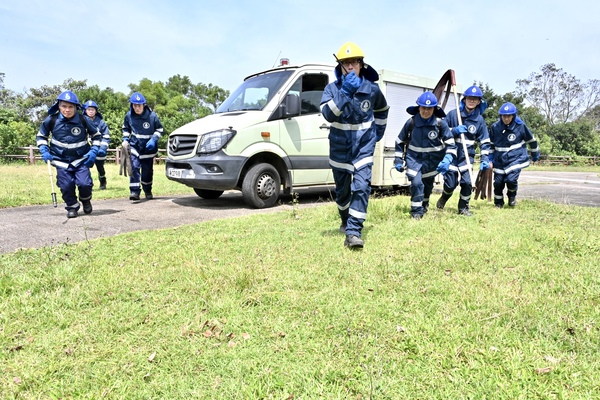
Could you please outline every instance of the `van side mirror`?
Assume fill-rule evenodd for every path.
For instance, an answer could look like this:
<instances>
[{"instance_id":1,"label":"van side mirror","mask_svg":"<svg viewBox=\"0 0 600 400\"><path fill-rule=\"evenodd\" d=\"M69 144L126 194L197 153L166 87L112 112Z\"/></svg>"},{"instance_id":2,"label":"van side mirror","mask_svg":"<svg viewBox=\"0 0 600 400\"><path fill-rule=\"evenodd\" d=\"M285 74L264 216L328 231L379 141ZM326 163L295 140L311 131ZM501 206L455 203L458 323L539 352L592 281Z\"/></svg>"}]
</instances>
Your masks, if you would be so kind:
<instances>
[{"instance_id":1,"label":"van side mirror","mask_svg":"<svg viewBox=\"0 0 600 400\"><path fill-rule=\"evenodd\" d=\"M289 117L296 116L300 114L300 100L298 95L296 94L288 94L286 95L285 104L284 116Z\"/></svg>"},{"instance_id":2,"label":"van side mirror","mask_svg":"<svg viewBox=\"0 0 600 400\"><path fill-rule=\"evenodd\" d=\"M274 111L272 115L268 119L268 121L276 120L284 118L289 118L300 115L300 102L298 94L287 94L285 98Z\"/></svg>"}]
</instances>

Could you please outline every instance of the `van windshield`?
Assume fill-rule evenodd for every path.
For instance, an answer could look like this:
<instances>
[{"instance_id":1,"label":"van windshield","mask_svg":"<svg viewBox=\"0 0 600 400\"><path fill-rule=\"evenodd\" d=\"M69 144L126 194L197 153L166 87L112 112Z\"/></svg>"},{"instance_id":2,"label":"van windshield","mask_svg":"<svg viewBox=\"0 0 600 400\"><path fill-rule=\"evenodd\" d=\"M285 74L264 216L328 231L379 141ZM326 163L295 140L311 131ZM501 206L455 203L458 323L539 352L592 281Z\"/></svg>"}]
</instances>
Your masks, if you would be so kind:
<instances>
[{"instance_id":1,"label":"van windshield","mask_svg":"<svg viewBox=\"0 0 600 400\"><path fill-rule=\"evenodd\" d=\"M265 106L279 90L293 72L292 70L285 70L252 77L244 81L217 109L216 113L221 113L234 111L257 110L262 110Z\"/></svg>"}]
</instances>

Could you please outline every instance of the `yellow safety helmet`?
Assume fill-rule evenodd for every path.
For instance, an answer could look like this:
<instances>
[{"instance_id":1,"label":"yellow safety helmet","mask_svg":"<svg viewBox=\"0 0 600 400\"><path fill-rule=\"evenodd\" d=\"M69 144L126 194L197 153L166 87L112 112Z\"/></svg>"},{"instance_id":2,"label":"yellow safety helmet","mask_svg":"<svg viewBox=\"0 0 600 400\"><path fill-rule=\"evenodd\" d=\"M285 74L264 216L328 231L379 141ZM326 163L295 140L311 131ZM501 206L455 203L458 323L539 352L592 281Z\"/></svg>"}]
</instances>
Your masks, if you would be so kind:
<instances>
[{"instance_id":1,"label":"yellow safety helmet","mask_svg":"<svg viewBox=\"0 0 600 400\"><path fill-rule=\"evenodd\" d=\"M342 45L338 51L337 56L337 60L341 61L345 59L356 58L364 58L364 54L362 50L354 43L350 42L347 42Z\"/></svg>"}]
</instances>

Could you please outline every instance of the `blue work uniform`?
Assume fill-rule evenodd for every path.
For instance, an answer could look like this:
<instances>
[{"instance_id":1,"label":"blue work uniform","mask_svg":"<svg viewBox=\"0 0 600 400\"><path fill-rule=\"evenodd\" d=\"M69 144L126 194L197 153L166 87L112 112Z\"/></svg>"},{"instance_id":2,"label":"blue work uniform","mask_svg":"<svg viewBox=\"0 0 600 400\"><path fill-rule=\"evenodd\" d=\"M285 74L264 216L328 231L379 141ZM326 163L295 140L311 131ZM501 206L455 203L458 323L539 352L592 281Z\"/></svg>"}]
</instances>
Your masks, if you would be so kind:
<instances>
[{"instance_id":1,"label":"blue work uniform","mask_svg":"<svg viewBox=\"0 0 600 400\"><path fill-rule=\"evenodd\" d=\"M336 202L342 223L346 225L346 235L354 235L360 237L367 214L368 201L371 191L372 168L375 145L384 136L389 108L384 96L376 82L378 75L368 66L370 74L364 75L360 86L353 95L349 96L342 91L342 76L336 68L338 79L325 87L321 102L321 111L325 119L331 123L329 137L329 164L332 168L335 185Z\"/></svg>"},{"instance_id":2,"label":"blue work uniform","mask_svg":"<svg viewBox=\"0 0 600 400\"><path fill-rule=\"evenodd\" d=\"M472 191L472 180L475 176L471 177L469 172L461 136L456 136L455 140L457 148L457 156L451 164L448 172L444 174L444 184L442 196L445 200L451 197L456 187L460 184L460 195L458 206L458 211L468 209ZM487 107L487 103L483 102L470 113L467 113L466 107L462 106L461 114L462 124L467 127L467 132L463 134L465 140L464 143L467 149L470 165L473 166L476 145L479 144L481 160L487 162L490 148L490 140L488 130L482 114ZM456 109L449 111L446 120L450 128L457 127L459 123Z\"/></svg>"},{"instance_id":3,"label":"blue work uniform","mask_svg":"<svg viewBox=\"0 0 600 400\"><path fill-rule=\"evenodd\" d=\"M152 195L153 173L154 158L158 155L158 146L150 151L146 149L146 145L149 140L154 137L157 142L163 133L164 129L156 113L145 105L144 110L141 115L136 114L131 106L125 117L122 128L123 140L129 142L131 155L132 173L130 177L130 194L139 196L142 189L146 195Z\"/></svg>"},{"instance_id":4,"label":"blue work uniform","mask_svg":"<svg viewBox=\"0 0 600 400\"><path fill-rule=\"evenodd\" d=\"M103 117L99 112L96 112L95 118L93 119L86 115L83 116L88 119L99 131L101 135L100 148L106 152L110 144L110 134L109 129L106 123L104 122ZM106 181L106 174L104 166L106 159L106 155L102 156L97 156L95 163L95 165L98 171L98 177L102 186L102 183Z\"/></svg>"},{"instance_id":5,"label":"blue work uniform","mask_svg":"<svg viewBox=\"0 0 600 400\"><path fill-rule=\"evenodd\" d=\"M406 158L406 175L411 183L411 216L416 217L423 216L429 205L429 198L433 189L435 177L438 173L436 169L447 153L456 158L457 152L454 138L446 122L433 116L425 121L418 113L406 121L395 142L395 164L399 164L404 157Z\"/></svg>"},{"instance_id":6,"label":"blue work uniform","mask_svg":"<svg viewBox=\"0 0 600 400\"><path fill-rule=\"evenodd\" d=\"M533 154L539 153L538 143L531 131L519 117L515 116L509 125L504 124L501 118L491 126L490 130L491 152L490 152L493 163L494 179L494 204L500 206L504 206L503 190L506 185L509 201L514 199L517 195L518 185L518 181L521 169L525 168L529 166L529 155L526 146L529 146L530 152Z\"/></svg>"},{"instance_id":7,"label":"blue work uniform","mask_svg":"<svg viewBox=\"0 0 600 400\"><path fill-rule=\"evenodd\" d=\"M57 168L57 185L61 191L62 198L66 205L67 210L79 210L80 206L76 192L76 187L79 192L79 201L91 201L93 182L89 168L84 165L86 152L90 151L91 146L100 147L100 131L77 111L73 117L69 119L65 118L61 113L50 115L42 123L36 137L36 143L38 147L44 145L48 146L53 159L50 163Z\"/></svg>"}]
</instances>

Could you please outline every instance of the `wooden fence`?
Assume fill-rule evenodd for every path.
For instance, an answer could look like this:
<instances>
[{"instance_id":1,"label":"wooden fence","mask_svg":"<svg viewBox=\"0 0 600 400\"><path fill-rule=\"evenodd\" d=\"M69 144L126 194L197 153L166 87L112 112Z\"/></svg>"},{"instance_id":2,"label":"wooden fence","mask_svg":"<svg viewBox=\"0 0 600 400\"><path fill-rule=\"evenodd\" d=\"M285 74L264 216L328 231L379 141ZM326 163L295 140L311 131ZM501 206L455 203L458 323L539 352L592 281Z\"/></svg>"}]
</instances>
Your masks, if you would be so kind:
<instances>
[{"instance_id":1,"label":"wooden fence","mask_svg":"<svg viewBox=\"0 0 600 400\"><path fill-rule=\"evenodd\" d=\"M579 164L595 166L600 165L600 156L594 156L589 157L579 156L562 156L542 155L539 161L536 162L537 165L568 165ZM41 156L37 147L37 146L19 147L18 149L22 151L22 154L10 155L3 154L0 148L0 157L11 159L23 159L27 160L28 164L35 164L37 160L41 160ZM121 153L121 148L115 149L107 149L107 162L114 162L118 164L120 163ZM166 149L158 149L158 155L155 159L155 163L165 162L166 156ZM475 161L478 162L480 155L476 155Z\"/></svg>"},{"instance_id":2,"label":"wooden fence","mask_svg":"<svg viewBox=\"0 0 600 400\"><path fill-rule=\"evenodd\" d=\"M541 155L540 160L536 161L535 165L576 165L584 165L595 166L600 165L600 156L563 156ZM480 155L478 153L475 157L475 162L479 162Z\"/></svg>"},{"instance_id":3,"label":"wooden fence","mask_svg":"<svg viewBox=\"0 0 600 400\"><path fill-rule=\"evenodd\" d=\"M39 152L37 146L29 146L27 147L20 147L17 149L22 150L23 154L7 155L2 153L0 148L0 157L11 159L21 159L26 160L28 164L34 164L38 161L42 160L41 154ZM106 161L115 163L120 164L121 157L122 151L120 147L116 149L108 149L107 152ZM158 149L158 155L155 159L155 164L158 164L166 159L166 149Z\"/></svg>"}]
</instances>

